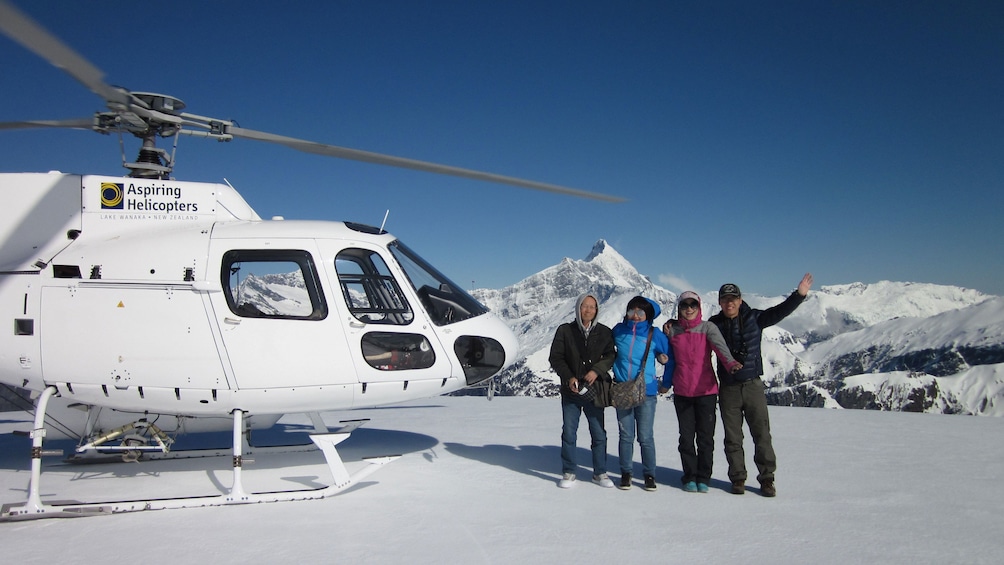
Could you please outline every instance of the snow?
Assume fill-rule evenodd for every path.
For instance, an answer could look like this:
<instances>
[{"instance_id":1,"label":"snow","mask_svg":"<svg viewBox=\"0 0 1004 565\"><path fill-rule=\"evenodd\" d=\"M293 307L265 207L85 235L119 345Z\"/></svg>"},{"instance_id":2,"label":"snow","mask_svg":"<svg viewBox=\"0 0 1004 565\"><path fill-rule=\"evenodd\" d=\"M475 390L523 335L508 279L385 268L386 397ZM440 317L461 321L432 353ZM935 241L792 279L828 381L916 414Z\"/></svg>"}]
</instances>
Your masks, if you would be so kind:
<instances>
[{"instance_id":1,"label":"snow","mask_svg":"<svg viewBox=\"0 0 1004 565\"><path fill-rule=\"evenodd\" d=\"M150 564L183 562L492 563L654 562L671 563L997 563L1004 545L998 531L1004 492L999 486L1004 462L1004 419L887 412L770 407L778 466L776 499L760 497L752 475L745 496L729 494L719 424L715 470L709 495L681 492L676 420L670 401L660 401L656 416L659 491L603 489L588 482L590 470L583 465L573 489L558 489L560 416L559 400L521 397L440 397L393 407L324 414L329 426L342 419L366 417L372 420L338 448L352 472L363 456L399 453L403 455L339 496L317 501L143 512L99 517L0 523L0 551L6 563L83 563L122 558ZM42 500L101 500L219 493L230 485L229 456L169 461L69 466L47 457L42 478ZM246 489L256 491L320 486L330 478L318 452L257 455L242 475ZM0 412L0 502L22 502L27 486L29 439L9 432L28 429L28 414ZM270 433L272 439L300 436L310 422L304 415L286 415ZM607 409L608 466L617 475L615 416ZM579 464L588 465L588 434L583 421L579 431ZM71 449L71 442L47 441L45 447ZM752 447L747 445L747 465L752 468ZM205 439L194 434L178 441Z\"/></svg>"}]
</instances>

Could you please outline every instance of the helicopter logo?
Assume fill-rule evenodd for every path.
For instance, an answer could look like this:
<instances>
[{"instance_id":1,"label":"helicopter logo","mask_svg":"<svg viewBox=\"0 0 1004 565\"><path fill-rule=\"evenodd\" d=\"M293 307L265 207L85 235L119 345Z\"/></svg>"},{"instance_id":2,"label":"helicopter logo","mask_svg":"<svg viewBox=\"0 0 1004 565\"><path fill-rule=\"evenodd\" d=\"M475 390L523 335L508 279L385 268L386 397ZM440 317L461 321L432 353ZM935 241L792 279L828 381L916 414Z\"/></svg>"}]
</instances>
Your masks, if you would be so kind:
<instances>
[{"instance_id":1,"label":"helicopter logo","mask_svg":"<svg viewBox=\"0 0 1004 565\"><path fill-rule=\"evenodd\" d=\"M101 209L115 209L119 210L123 209L123 183L101 183Z\"/></svg>"}]
</instances>

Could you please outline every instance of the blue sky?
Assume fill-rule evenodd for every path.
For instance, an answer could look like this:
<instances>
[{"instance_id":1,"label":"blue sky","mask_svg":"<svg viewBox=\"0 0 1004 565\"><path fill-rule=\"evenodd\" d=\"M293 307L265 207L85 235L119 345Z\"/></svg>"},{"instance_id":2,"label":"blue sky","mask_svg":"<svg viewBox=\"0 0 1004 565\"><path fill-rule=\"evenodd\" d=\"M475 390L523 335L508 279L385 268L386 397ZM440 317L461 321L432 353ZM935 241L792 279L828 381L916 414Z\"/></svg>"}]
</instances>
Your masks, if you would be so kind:
<instances>
[{"instance_id":1,"label":"blue sky","mask_svg":"<svg viewBox=\"0 0 1004 565\"><path fill-rule=\"evenodd\" d=\"M672 290L714 290L724 282L737 282L745 291L774 296L791 291L807 270L820 285L887 280L952 284L1004 296L1004 196L1004 2L900 1L632 2L522 1L262 2L14 1L17 5L105 72L107 83L177 96L193 114L236 120L242 127L343 146L499 173L625 197L628 203L610 204L479 182L320 157L244 139L225 144L188 137L180 139L175 177L182 180L231 181L264 218L350 220L379 225L389 208L387 228L464 287L504 287L563 259L583 259L597 239L605 239L641 271ZM99 99L69 77L6 38L0 38L0 121L84 117L103 107ZM86 131L0 131L0 170L121 174L118 139ZM136 143L127 139L127 156L133 159Z\"/></svg>"}]
</instances>

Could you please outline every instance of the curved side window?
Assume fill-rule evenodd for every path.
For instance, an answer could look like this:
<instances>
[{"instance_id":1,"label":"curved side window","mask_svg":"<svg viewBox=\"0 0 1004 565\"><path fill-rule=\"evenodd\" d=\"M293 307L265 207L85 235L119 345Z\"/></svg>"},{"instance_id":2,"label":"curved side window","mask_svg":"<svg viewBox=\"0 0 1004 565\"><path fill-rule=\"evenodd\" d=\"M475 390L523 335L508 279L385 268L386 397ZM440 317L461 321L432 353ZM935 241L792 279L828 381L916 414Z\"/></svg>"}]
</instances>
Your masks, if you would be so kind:
<instances>
[{"instance_id":1,"label":"curved side window","mask_svg":"<svg viewBox=\"0 0 1004 565\"><path fill-rule=\"evenodd\" d=\"M327 305L320 287L315 266L309 253L301 250L232 250L224 254L221 272L222 285L225 290L228 306L233 313L242 317L317 320L327 317Z\"/></svg>"},{"instance_id":2,"label":"curved side window","mask_svg":"<svg viewBox=\"0 0 1004 565\"><path fill-rule=\"evenodd\" d=\"M354 317L365 323L403 325L409 324L415 318L411 308L402 293L399 284L390 272L385 261L374 251L355 248L351 248L340 251L335 260L335 267L346 304Z\"/></svg>"},{"instance_id":3,"label":"curved side window","mask_svg":"<svg viewBox=\"0 0 1004 565\"><path fill-rule=\"evenodd\" d=\"M486 380L501 370L505 361L505 350L497 340L488 337L468 336L459 336L454 344L454 350L462 365L468 385L474 385Z\"/></svg>"},{"instance_id":4,"label":"curved side window","mask_svg":"<svg viewBox=\"0 0 1004 565\"><path fill-rule=\"evenodd\" d=\"M364 335L361 339L361 346L365 360L371 366L378 369L392 371L397 370L430 368L435 362L435 354L428 340L420 334L381 332L371 332Z\"/></svg>"}]
</instances>

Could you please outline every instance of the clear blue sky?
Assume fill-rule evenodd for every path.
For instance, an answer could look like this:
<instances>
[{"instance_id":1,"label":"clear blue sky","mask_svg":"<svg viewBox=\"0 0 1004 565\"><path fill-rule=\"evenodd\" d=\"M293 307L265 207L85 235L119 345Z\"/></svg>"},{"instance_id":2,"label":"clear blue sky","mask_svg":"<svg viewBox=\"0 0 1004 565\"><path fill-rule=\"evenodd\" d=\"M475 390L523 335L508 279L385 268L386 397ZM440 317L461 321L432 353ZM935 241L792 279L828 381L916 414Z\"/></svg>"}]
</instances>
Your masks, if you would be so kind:
<instances>
[{"instance_id":1,"label":"clear blue sky","mask_svg":"<svg viewBox=\"0 0 1004 565\"><path fill-rule=\"evenodd\" d=\"M806 270L814 273L817 285L890 280L953 284L1004 296L1004 1L845 1L687 2L479 1L227 2L14 1L104 72L107 83L177 96L191 113L235 120L243 127L344 146L516 176L626 197L629 203L609 204L460 179L320 157L244 139L227 144L182 137L174 176L182 180L231 181L264 218L352 220L378 225L389 208L388 228L464 287L503 287L566 258L583 259L595 241L604 238L641 271L671 289L713 290L731 280L750 292L773 295L791 291ZM0 121L81 117L103 108L97 96L7 38L0 38ZM117 139L84 131L0 131L0 172L45 170L122 175ZM137 144L127 140L130 161Z\"/></svg>"}]
</instances>

